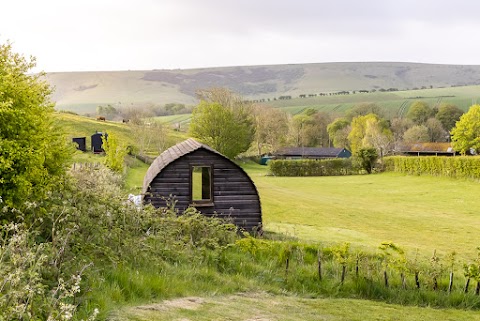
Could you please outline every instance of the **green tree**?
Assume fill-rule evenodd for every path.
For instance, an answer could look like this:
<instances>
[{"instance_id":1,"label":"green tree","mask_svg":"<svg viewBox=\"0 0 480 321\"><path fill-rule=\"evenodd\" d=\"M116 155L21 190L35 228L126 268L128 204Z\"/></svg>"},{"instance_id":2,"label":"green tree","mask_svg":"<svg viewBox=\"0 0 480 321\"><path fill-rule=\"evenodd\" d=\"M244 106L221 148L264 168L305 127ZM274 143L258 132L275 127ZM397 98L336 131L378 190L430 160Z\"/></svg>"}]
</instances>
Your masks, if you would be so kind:
<instances>
[{"instance_id":1,"label":"green tree","mask_svg":"<svg viewBox=\"0 0 480 321\"><path fill-rule=\"evenodd\" d=\"M255 133L255 140L259 156L264 152L272 152L276 150L285 143L285 140L288 133L288 115L280 109L267 106L256 106L254 110L255 118L255 124L256 128Z\"/></svg>"},{"instance_id":2,"label":"green tree","mask_svg":"<svg viewBox=\"0 0 480 321\"><path fill-rule=\"evenodd\" d=\"M422 101L416 101L411 104L406 116L407 118L411 119L414 123L418 125L426 123L426 121L430 118L434 116L434 112L432 108L426 103Z\"/></svg>"},{"instance_id":3,"label":"green tree","mask_svg":"<svg viewBox=\"0 0 480 321\"><path fill-rule=\"evenodd\" d=\"M190 126L190 135L207 144L229 158L234 158L239 154L248 150L254 139L255 131L251 105L244 104L238 96L224 89L213 89L209 91L202 92L203 98L193 111Z\"/></svg>"},{"instance_id":4,"label":"green tree","mask_svg":"<svg viewBox=\"0 0 480 321\"><path fill-rule=\"evenodd\" d=\"M480 105L477 104L470 107L467 113L466 113L461 116L459 121L457 121L455 127L451 130L452 142L452 147L457 151L464 154L471 149L474 149L478 155L480 148Z\"/></svg>"},{"instance_id":5,"label":"green tree","mask_svg":"<svg viewBox=\"0 0 480 321\"><path fill-rule=\"evenodd\" d=\"M405 133L408 129L414 126L414 124L410 119L397 117L397 118L392 118L390 127L393 133L395 142L399 142L402 141Z\"/></svg>"},{"instance_id":6,"label":"green tree","mask_svg":"<svg viewBox=\"0 0 480 321\"><path fill-rule=\"evenodd\" d=\"M429 137L429 141L432 142L445 142L447 137L447 133L444 129L443 125L442 124L438 119L434 118L431 118L427 120L425 124L428 129Z\"/></svg>"},{"instance_id":7,"label":"green tree","mask_svg":"<svg viewBox=\"0 0 480 321\"><path fill-rule=\"evenodd\" d=\"M352 121L351 126L351 130L348 136L352 153L356 153L360 148L367 147L372 147L376 148L381 156L383 156L388 148L393 139L393 135L388 126L388 123L374 114L367 114L369 115L355 117Z\"/></svg>"},{"instance_id":8,"label":"green tree","mask_svg":"<svg viewBox=\"0 0 480 321\"><path fill-rule=\"evenodd\" d=\"M454 105L450 104L442 104L439 109L438 112L435 117L438 120L442 123L443 127L446 131L450 131L455 125L455 124L460 118L464 113L461 109Z\"/></svg>"},{"instance_id":9,"label":"green tree","mask_svg":"<svg viewBox=\"0 0 480 321\"><path fill-rule=\"evenodd\" d=\"M427 142L431 141L430 140L429 132L428 128L424 125L416 125L406 130L403 136L403 140L408 143Z\"/></svg>"},{"instance_id":10,"label":"green tree","mask_svg":"<svg viewBox=\"0 0 480 321\"><path fill-rule=\"evenodd\" d=\"M59 129L55 126L53 117L54 107L49 98L51 90L41 73L34 75L30 71L35 65L35 58L28 60L18 54L13 52L10 44L0 45L0 195L3 202L10 206L18 207L26 200L33 201L45 198L45 193L58 182L58 178L64 174L66 162L69 156L69 151L66 142Z\"/></svg>"},{"instance_id":11,"label":"green tree","mask_svg":"<svg viewBox=\"0 0 480 321\"><path fill-rule=\"evenodd\" d=\"M346 118L350 120L351 120L356 117L360 116L364 116L370 114L375 114L381 118L384 118L384 113L385 113L383 108L374 103L363 103L356 105L352 108L346 112Z\"/></svg>"},{"instance_id":12,"label":"green tree","mask_svg":"<svg viewBox=\"0 0 480 321\"><path fill-rule=\"evenodd\" d=\"M361 168L365 170L370 175L378 158L378 154L376 149L373 147L363 147L356 151L355 156L357 159L359 163Z\"/></svg>"},{"instance_id":13,"label":"green tree","mask_svg":"<svg viewBox=\"0 0 480 321\"><path fill-rule=\"evenodd\" d=\"M347 120L342 118L338 118L327 126L327 130L329 138L335 148L343 148L348 147L348 135L350 131L350 122Z\"/></svg>"},{"instance_id":14,"label":"green tree","mask_svg":"<svg viewBox=\"0 0 480 321\"><path fill-rule=\"evenodd\" d=\"M114 135L110 134L108 137L102 136L103 146L102 146L105 152L105 157L104 162L107 167L116 172L122 173L124 169L124 159L127 154L127 150L125 145L121 144L118 140Z\"/></svg>"},{"instance_id":15,"label":"green tree","mask_svg":"<svg viewBox=\"0 0 480 321\"><path fill-rule=\"evenodd\" d=\"M293 145L298 147L303 146L311 147L318 146L328 146L329 141L327 127L330 121L330 118L328 114L322 112L318 112L312 108L308 108L303 112L293 117L290 124L290 137Z\"/></svg>"}]
</instances>

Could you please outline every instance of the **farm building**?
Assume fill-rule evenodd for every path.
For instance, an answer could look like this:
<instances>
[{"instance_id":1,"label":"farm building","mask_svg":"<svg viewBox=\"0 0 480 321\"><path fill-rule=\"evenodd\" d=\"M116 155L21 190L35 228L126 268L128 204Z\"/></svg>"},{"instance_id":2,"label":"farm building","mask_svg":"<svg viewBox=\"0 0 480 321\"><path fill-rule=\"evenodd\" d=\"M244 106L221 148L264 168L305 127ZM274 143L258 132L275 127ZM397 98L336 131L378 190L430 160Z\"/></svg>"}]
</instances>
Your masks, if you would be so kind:
<instances>
[{"instance_id":1,"label":"farm building","mask_svg":"<svg viewBox=\"0 0 480 321\"><path fill-rule=\"evenodd\" d=\"M414 156L455 156L456 154L452 147L450 143L403 143L399 145L396 151L397 154L411 155Z\"/></svg>"},{"instance_id":2,"label":"farm building","mask_svg":"<svg viewBox=\"0 0 480 321\"><path fill-rule=\"evenodd\" d=\"M222 218L231 218L236 225L249 231L261 228L262 221L260 199L256 188L253 182L243 169L223 155L206 145L200 143L193 139L189 139L168 149L155 159L148 170L144 179L143 187L144 203L150 203L157 208L165 206L164 198L173 195L177 201L176 208L182 211L190 206L194 206L206 216L216 216Z\"/></svg>"},{"instance_id":3,"label":"farm building","mask_svg":"<svg viewBox=\"0 0 480 321\"><path fill-rule=\"evenodd\" d=\"M277 151L272 154L272 158L281 159L317 159L340 158L348 158L352 156L351 152L344 148L325 148L303 147L287 147L281 149Z\"/></svg>"}]
</instances>

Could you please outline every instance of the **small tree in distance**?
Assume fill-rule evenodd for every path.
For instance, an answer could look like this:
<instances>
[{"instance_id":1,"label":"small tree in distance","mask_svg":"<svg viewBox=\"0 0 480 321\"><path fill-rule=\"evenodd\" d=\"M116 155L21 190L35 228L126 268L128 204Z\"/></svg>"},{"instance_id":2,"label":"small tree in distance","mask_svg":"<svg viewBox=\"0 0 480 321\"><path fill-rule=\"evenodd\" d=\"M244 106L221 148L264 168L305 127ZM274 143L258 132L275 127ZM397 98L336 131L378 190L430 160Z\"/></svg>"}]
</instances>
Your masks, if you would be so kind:
<instances>
[{"instance_id":1,"label":"small tree in distance","mask_svg":"<svg viewBox=\"0 0 480 321\"><path fill-rule=\"evenodd\" d=\"M452 146L455 150L461 152L459 153L464 154L471 149L475 150L477 154L480 150L480 105L477 104L470 107L467 113L463 114L460 119L460 120L456 122L456 126L452 129L451 133L452 137Z\"/></svg>"},{"instance_id":2,"label":"small tree in distance","mask_svg":"<svg viewBox=\"0 0 480 321\"><path fill-rule=\"evenodd\" d=\"M246 103L237 95L226 89L220 88L216 88L206 91L202 91L198 94L201 99L200 103L193 111L189 131L192 136L207 144L224 155L232 159L239 154L248 150L254 139L255 130L251 104Z\"/></svg>"},{"instance_id":3,"label":"small tree in distance","mask_svg":"<svg viewBox=\"0 0 480 321\"><path fill-rule=\"evenodd\" d=\"M361 168L365 170L370 175L378 158L378 154L377 150L373 147L363 147L365 148L361 148L354 154L357 159Z\"/></svg>"}]
</instances>

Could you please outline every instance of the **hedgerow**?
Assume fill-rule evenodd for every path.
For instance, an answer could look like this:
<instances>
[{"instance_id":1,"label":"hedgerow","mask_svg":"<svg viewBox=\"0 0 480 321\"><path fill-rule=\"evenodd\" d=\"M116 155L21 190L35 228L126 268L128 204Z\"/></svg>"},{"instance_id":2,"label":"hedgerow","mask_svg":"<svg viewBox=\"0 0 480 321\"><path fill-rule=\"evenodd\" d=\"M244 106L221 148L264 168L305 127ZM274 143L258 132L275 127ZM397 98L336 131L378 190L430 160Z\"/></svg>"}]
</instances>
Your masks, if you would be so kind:
<instances>
[{"instance_id":1,"label":"hedgerow","mask_svg":"<svg viewBox=\"0 0 480 321\"><path fill-rule=\"evenodd\" d=\"M405 173L413 175L423 175L442 176L456 178L480 179L480 157L468 156L443 157L429 156L422 157L400 156L392 156L383 158L385 169L387 171Z\"/></svg>"},{"instance_id":2,"label":"hedgerow","mask_svg":"<svg viewBox=\"0 0 480 321\"><path fill-rule=\"evenodd\" d=\"M337 176L357 174L359 171L355 168L351 159L337 158L339 159L311 160L313 159L290 160L271 160L269 163L269 169L272 175L279 176Z\"/></svg>"}]
</instances>

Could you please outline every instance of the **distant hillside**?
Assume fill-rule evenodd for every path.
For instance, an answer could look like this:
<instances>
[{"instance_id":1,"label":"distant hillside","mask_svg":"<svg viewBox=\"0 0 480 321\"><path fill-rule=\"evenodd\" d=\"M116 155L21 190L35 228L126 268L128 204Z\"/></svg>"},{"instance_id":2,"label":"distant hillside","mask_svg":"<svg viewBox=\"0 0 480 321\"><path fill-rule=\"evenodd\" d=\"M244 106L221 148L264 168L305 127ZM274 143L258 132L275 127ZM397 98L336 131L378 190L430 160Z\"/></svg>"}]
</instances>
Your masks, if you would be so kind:
<instances>
[{"instance_id":1,"label":"distant hillside","mask_svg":"<svg viewBox=\"0 0 480 321\"><path fill-rule=\"evenodd\" d=\"M58 109L72 110L80 113L93 112L98 105L111 104L116 107L125 107L149 104L162 105L173 102L191 105L196 103L195 90L213 87L227 87L241 94L248 99L273 99L282 96L298 97L303 94L314 94L343 91L382 89L394 88L401 90L416 88L431 88L472 85L480 84L480 66L444 65L405 63L373 62L369 63L329 63L215 68L179 70L88 72L60 72L47 74L47 79L56 88L53 97Z\"/></svg>"}]
</instances>

